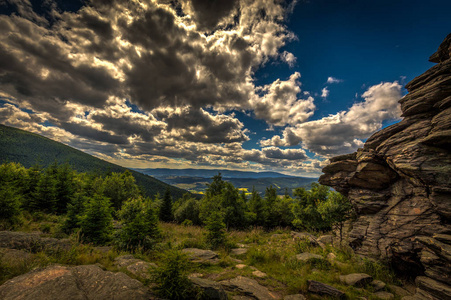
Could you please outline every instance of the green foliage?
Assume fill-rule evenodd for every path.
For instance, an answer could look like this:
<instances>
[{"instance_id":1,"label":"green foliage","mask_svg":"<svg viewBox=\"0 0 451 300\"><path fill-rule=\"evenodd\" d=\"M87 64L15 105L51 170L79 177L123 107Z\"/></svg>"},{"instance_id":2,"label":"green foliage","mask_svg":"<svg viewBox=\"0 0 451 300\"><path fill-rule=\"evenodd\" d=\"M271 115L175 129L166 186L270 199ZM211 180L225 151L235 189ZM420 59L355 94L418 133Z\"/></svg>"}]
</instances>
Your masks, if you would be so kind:
<instances>
[{"instance_id":1,"label":"green foliage","mask_svg":"<svg viewBox=\"0 0 451 300\"><path fill-rule=\"evenodd\" d=\"M226 227L223 221L223 216L221 212L217 211L212 211L206 222L205 228L207 229L206 238L206 242L212 249L216 249L221 246L225 246L227 242Z\"/></svg>"},{"instance_id":2,"label":"green foliage","mask_svg":"<svg viewBox=\"0 0 451 300\"><path fill-rule=\"evenodd\" d=\"M84 240L96 244L103 244L110 241L113 228L112 223L113 219L111 213L111 205L109 199L104 196L96 194L92 197L88 197L86 205L85 214L81 217L80 224L81 232Z\"/></svg>"},{"instance_id":3,"label":"green foliage","mask_svg":"<svg viewBox=\"0 0 451 300\"><path fill-rule=\"evenodd\" d=\"M193 287L187 276L190 267L188 257L179 251L175 250L168 250L165 255L160 266L151 271L152 281L156 283L155 289L160 297L171 300L188 299L193 299L197 298Z\"/></svg>"},{"instance_id":4,"label":"green foliage","mask_svg":"<svg viewBox=\"0 0 451 300\"><path fill-rule=\"evenodd\" d=\"M20 197L18 193L16 193L14 187L10 185L2 184L0 187L0 227L8 227L15 224L19 223L20 219L19 217L21 212L20 205L21 205L20 201Z\"/></svg>"},{"instance_id":5,"label":"green foliage","mask_svg":"<svg viewBox=\"0 0 451 300\"><path fill-rule=\"evenodd\" d=\"M115 210L119 210L124 202L131 198L136 198L141 195L138 187L135 183L135 179L132 175L128 169L124 173L113 173L105 178L103 182L103 194L111 200L112 206Z\"/></svg>"},{"instance_id":6,"label":"green foliage","mask_svg":"<svg viewBox=\"0 0 451 300\"><path fill-rule=\"evenodd\" d=\"M321 202L318 206L318 211L321 215L324 221L330 226L338 230L339 231L340 241L341 243L342 237L342 231L344 222L349 218L352 211L352 206L349 200L338 192L330 192L326 201Z\"/></svg>"},{"instance_id":7,"label":"green foliage","mask_svg":"<svg viewBox=\"0 0 451 300\"><path fill-rule=\"evenodd\" d=\"M253 189L250 200L249 200L248 204L249 210L253 219L253 224L258 226L262 226L266 225L267 219L267 210L265 206L262 198L258 192L254 189Z\"/></svg>"},{"instance_id":8,"label":"green foliage","mask_svg":"<svg viewBox=\"0 0 451 300\"><path fill-rule=\"evenodd\" d=\"M173 199L172 201L171 193L169 188L167 188L163 198L161 202L159 213L160 220L167 222L170 222L174 220L172 206Z\"/></svg>"},{"instance_id":9,"label":"green foliage","mask_svg":"<svg viewBox=\"0 0 451 300\"><path fill-rule=\"evenodd\" d=\"M36 188L33 194L31 200L29 204L31 209L37 211L43 211L48 213L52 213L56 211L57 196L56 187L56 180L54 174L50 168L45 170L43 174L42 173L39 180L37 183Z\"/></svg>"},{"instance_id":10,"label":"green foliage","mask_svg":"<svg viewBox=\"0 0 451 300\"><path fill-rule=\"evenodd\" d=\"M80 195L82 194L78 194L77 197L73 198L67 207L67 215L62 227L63 231L67 233L70 233L75 229L80 227L80 222L85 211L85 204L88 200L89 199L85 196Z\"/></svg>"},{"instance_id":11,"label":"green foliage","mask_svg":"<svg viewBox=\"0 0 451 300\"><path fill-rule=\"evenodd\" d=\"M185 194L183 198L182 198L177 201L177 207L174 211L174 219L179 223L187 221L191 221L191 224L200 225L201 223L199 212L199 201L189 196L189 194Z\"/></svg>"},{"instance_id":12,"label":"green foliage","mask_svg":"<svg viewBox=\"0 0 451 300\"><path fill-rule=\"evenodd\" d=\"M325 221L322 217L321 213L318 211L318 207L322 202L326 201L330 191L329 187L321 185L317 183L313 183L310 190L308 191L303 188L297 188L294 193L295 197L293 208L294 219L293 224L296 228L311 230L318 230L323 231L330 228L330 223Z\"/></svg>"},{"instance_id":13,"label":"green foliage","mask_svg":"<svg viewBox=\"0 0 451 300\"><path fill-rule=\"evenodd\" d=\"M151 249L157 240L160 238L161 234L158 224L158 219L155 211L153 208L150 200L139 197L137 198L132 198L125 202L118 214L121 221L122 221L123 225L118 235L118 243L120 248L127 250L135 251L138 248L145 250Z\"/></svg>"}]
</instances>

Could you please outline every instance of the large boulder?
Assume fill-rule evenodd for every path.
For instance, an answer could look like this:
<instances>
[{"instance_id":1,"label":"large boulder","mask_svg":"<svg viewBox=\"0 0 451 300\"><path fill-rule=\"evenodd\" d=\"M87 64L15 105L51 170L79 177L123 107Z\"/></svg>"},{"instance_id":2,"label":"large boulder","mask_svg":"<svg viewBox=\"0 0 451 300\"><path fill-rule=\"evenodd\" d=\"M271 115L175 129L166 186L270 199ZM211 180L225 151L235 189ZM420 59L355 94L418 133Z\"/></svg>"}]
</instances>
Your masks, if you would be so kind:
<instances>
[{"instance_id":1,"label":"large boulder","mask_svg":"<svg viewBox=\"0 0 451 300\"><path fill-rule=\"evenodd\" d=\"M358 217L347 234L348 243L358 254L371 257L390 259L391 263L400 273L414 277L421 276L418 297L424 297L433 299L434 295L447 295L447 287L451 287L451 276L449 272L451 268L450 242L451 224L451 111L451 33L445 39L436 53L431 56L430 61L438 64L413 80L405 86L409 93L400 100L403 119L398 123L377 132L366 141L363 148L354 153L333 158L330 164L323 169L324 174L319 179L319 183L331 186L349 198L358 213Z\"/></svg>"},{"instance_id":2,"label":"large boulder","mask_svg":"<svg viewBox=\"0 0 451 300\"><path fill-rule=\"evenodd\" d=\"M221 280L221 284L225 289L242 294L245 296L249 296L255 299L264 300L272 300L282 298L277 293L270 291L265 287L259 284L256 280L241 276L228 280L222 281Z\"/></svg>"},{"instance_id":3,"label":"large boulder","mask_svg":"<svg viewBox=\"0 0 451 300\"><path fill-rule=\"evenodd\" d=\"M186 254L187 254L190 260L196 263L200 263L215 264L219 263L219 258L217 253L213 251L194 248L186 248L181 251Z\"/></svg>"},{"instance_id":4,"label":"large boulder","mask_svg":"<svg viewBox=\"0 0 451 300\"><path fill-rule=\"evenodd\" d=\"M95 265L89 265L70 267L55 265L44 269L36 270L14 278L6 282L0 286L0 299L7 300L13 300L17 299L28 300L44 300L48 299L57 300L76 299L85 300L134 299L156 299L142 283L120 272L116 273L105 271Z\"/></svg>"}]
</instances>

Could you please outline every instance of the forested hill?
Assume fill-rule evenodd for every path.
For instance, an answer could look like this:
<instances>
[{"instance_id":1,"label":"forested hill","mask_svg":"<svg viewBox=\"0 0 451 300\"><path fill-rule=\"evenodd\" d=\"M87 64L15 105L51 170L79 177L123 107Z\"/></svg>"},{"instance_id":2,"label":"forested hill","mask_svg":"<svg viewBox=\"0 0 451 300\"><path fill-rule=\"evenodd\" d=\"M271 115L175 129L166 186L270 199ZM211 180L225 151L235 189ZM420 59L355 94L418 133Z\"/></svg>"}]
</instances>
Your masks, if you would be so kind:
<instances>
[{"instance_id":1,"label":"forested hill","mask_svg":"<svg viewBox=\"0 0 451 300\"><path fill-rule=\"evenodd\" d=\"M56 161L59 163L69 163L72 168L80 172L95 172L102 174L113 172L125 172L126 168L110 163L63 144L33 133L6 126L0 124L0 163L9 162L18 162L28 168L38 163L45 168ZM163 195L168 185L175 200L180 197L187 191L169 185L150 176L131 170L130 170L138 185L142 186L147 196L153 197L157 192Z\"/></svg>"}]
</instances>

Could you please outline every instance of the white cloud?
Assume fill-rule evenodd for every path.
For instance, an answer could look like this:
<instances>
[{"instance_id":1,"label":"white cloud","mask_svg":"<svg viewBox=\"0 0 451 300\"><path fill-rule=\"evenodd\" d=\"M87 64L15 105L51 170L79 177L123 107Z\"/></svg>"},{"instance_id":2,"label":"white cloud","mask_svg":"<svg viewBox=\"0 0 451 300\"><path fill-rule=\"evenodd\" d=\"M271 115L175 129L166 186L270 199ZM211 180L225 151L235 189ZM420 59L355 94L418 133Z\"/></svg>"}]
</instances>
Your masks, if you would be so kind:
<instances>
[{"instance_id":1,"label":"white cloud","mask_svg":"<svg viewBox=\"0 0 451 300\"><path fill-rule=\"evenodd\" d=\"M270 139L263 140L259 143L263 146L275 145L280 146L291 146L302 143L303 148L325 157L352 152L363 145L362 139L366 139L372 134L381 128L384 121L399 119L401 114L400 106L397 101L401 98L401 86L397 81L390 83L383 83L370 87L362 96L365 101L356 103L347 111L342 111L321 119L298 124L292 127L287 127L283 133L283 137L278 136L274 136Z\"/></svg>"},{"instance_id":2,"label":"white cloud","mask_svg":"<svg viewBox=\"0 0 451 300\"><path fill-rule=\"evenodd\" d=\"M281 59L285 62L291 67L295 67L293 66L295 65L297 60L295 56L292 53L285 51L281 54Z\"/></svg>"},{"instance_id":3,"label":"white cloud","mask_svg":"<svg viewBox=\"0 0 451 300\"><path fill-rule=\"evenodd\" d=\"M330 92L328 89L328 87L324 87L322 90L321 97L323 98L327 98L329 96Z\"/></svg>"},{"instance_id":4,"label":"white cloud","mask_svg":"<svg viewBox=\"0 0 451 300\"><path fill-rule=\"evenodd\" d=\"M329 84L336 83L340 83L344 81L342 79L338 79L333 77L328 77L327 82Z\"/></svg>"}]
</instances>

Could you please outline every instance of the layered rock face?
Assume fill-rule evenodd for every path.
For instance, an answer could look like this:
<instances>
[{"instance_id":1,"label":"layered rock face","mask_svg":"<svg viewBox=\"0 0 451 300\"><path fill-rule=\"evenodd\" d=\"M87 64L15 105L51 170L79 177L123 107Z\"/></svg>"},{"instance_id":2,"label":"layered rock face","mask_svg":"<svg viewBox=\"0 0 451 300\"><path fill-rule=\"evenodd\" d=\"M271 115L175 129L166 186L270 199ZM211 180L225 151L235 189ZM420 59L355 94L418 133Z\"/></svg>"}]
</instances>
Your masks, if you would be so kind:
<instances>
[{"instance_id":1,"label":"layered rock face","mask_svg":"<svg viewBox=\"0 0 451 300\"><path fill-rule=\"evenodd\" d=\"M363 148L352 154L335 157L323 170L324 174L319 179L320 183L331 186L348 197L355 207L359 217L353 225L348 237L350 244L358 253L368 256L390 259L396 268L407 275L417 276L417 298L434 299L451 299L451 56L451 33L445 39L436 53L430 57L430 61L438 64L433 67L407 84L408 94L400 100L403 120L374 134L365 144Z\"/></svg>"}]
</instances>

